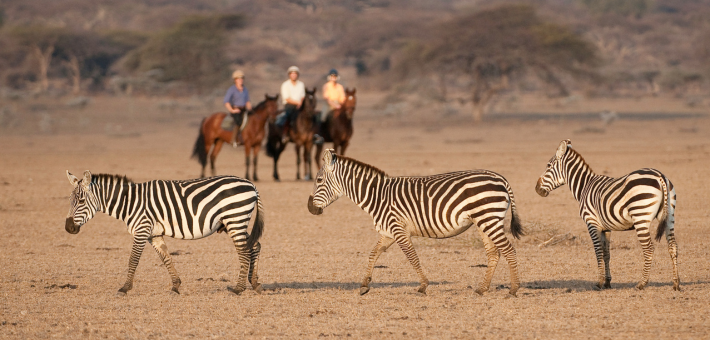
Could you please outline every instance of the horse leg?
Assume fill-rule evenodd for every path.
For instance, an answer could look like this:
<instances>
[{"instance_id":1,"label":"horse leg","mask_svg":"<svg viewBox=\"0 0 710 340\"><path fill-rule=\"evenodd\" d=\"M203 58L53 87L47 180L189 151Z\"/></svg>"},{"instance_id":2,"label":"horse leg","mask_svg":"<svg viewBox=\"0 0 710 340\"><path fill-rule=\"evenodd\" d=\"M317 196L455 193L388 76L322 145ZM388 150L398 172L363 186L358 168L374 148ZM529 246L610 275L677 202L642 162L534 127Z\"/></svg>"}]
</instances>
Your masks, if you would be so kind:
<instances>
[{"instance_id":1,"label":"horse leg","mask_svg":"<svg viewBox=\"0 0 710 340\"><path fill-rule=\"evenodd\" d=\"M253 148L254 152L253 150L253 181L258 181L257 170L257 162L258 156L260 149L260 145L258 145Z\"/></svg>"},{"instance_id":2,"label":"horse leg","mask_svg":"<svg viewBox=\"0 0 710 340\"><path fill-rule=\"evenodd\" d=\"M212 176L216 176L215 162L216 158L220 151L223 144L222 140L217 140L214 145L214 147L210 156L210 160L211 172Z\"/></svg>"},{"instance_id":3,"label":"horse leg","mask_svg":"<svg viewBox=\"0 0 710 340\"><path fill-rule=\"evenodd\" d=\"M297 144L295 144L296 156L297 165L296 170L297 170L296 175L296 179L299 180L300 180L300 168L301 164L300 151L300 146Z\"/></svg>"},{"instance_id":4,"label":"horse leg","mask_svg":"<svg viewBox=\"0 0 710 340\"><path fill-rule=\"evenodd\" d=\"M349 144L349 141L346 140L342 142L340 146L340 153L337 154L345 156L345 151Z\"/></svg>"},{"instance_id":5,"label":"horse leg","mask_svg":"<svg viewBox=\"0 0 710 340\"><path fill-rule=\"evenodd\" d=\"M303 152L304 172L304 180L308 181L312 179L311 164L311 154L312 146L311 142L307 142L304 146Z\"/></svg>"},{"instance_id":6,"label":"horse leg","mask_svg":"<svg viewBox=\"0 0 710 340\"><path fill-rule=\"evenodd\" d=\"M249 180L249 175L250 157L250 146L248 145L244 145L245 147L245 160L246 168L245 179Z\"/></svg>"},{"instance_id":7,"label":"horse leg","mask_svg":"<svg viewBox=\"0 0 710 340\"><path fill-rule=\"evenodd\" d=\"M274 180L278 182L280 180L277 169L277 164L282 150L275 150L273 157L274 161L273 164L273 176Z\"/></svg>"}]
</instances>

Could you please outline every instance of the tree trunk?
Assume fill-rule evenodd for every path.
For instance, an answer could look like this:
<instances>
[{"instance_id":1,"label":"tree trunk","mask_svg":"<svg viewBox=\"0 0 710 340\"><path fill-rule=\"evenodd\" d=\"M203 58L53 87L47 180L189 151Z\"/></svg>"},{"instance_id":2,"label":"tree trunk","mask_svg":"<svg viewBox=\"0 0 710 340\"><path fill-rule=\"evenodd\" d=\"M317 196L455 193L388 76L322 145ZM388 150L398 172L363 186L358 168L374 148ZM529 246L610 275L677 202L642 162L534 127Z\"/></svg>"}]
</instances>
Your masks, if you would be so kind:
<instances>
[{"instance_id":1,"label":"tree trunk","mask_svg":"<svg viewBox=\"0 0 710 340\"><path fill-rule=\"evenodd\" d=\"M72 73L72 92L75 96L80 93L80 87L81 81L80 66L79 59L74 55L70 55L69 66Z\"/></svg>"},{"instance_id":2,"label":"tree trunk","mask_svg":"<svg viewBox=\"0 0 710 340\"><path fill-rule=\"evenodd\" d=\"M38 45L33 45L33 52L38 60L39 64L39 74L40 88L42 92L46 92L49 86L47 73L51 60L54 49L54 45L48 46L43 52Z\"/></svg>"},{"instance_id":3,"label":"tree trunk","mask_svg":"<svg viewBox=\"0 0 710 340\"><path fill-rule=\"evenodd\" d=\"M509 80L508 71L501 74L499 83L494 86L490 86L479 70L476 77L476 84L473 95L473 118L476 123L480 122L482 118L488 111L490 107L491 100L494 96L503 91L508 89L509 85Z\"/></svg>"}]
</instances>

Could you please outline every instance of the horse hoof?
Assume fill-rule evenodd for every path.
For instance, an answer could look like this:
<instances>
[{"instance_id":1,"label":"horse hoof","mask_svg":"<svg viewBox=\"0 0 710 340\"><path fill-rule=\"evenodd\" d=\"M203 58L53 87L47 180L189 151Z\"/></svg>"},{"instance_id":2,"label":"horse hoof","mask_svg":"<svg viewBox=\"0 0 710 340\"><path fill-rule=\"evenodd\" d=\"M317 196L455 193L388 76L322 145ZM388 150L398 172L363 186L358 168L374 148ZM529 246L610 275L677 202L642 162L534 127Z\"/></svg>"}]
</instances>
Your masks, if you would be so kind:
<instances>
[{"instance_id":1,"label":"horse hoof","mask_svg":"<svg viewBox=\"0 0 710 340\"><path fill-rule=\"evenodd\" d=\"M369 292L370 288L369 286L365 287L361 287L360 290L360 295L364 295Z\"/></svg>"}]
</instances>

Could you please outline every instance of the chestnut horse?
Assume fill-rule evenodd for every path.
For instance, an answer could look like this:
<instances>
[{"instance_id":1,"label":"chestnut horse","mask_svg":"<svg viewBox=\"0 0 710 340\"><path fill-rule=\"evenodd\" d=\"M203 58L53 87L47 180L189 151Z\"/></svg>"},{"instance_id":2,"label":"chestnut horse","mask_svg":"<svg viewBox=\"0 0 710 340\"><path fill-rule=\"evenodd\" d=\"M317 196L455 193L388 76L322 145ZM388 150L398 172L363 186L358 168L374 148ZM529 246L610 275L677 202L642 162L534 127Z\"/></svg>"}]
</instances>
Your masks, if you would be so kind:
<instances>
[{"instance_id":1,"label":"chestnut horse","mask_svg":"<svg viewBox=\"0 0 710 340\"><path fill-rule=\"evenodd\" d=\"M311 166L311 156L313 144L314 127L313 126L313 118L317 113L315 110L317 101L315 95L316 89L315 87L311 90L306 89L306 94L298 111L298 115L295 126L291 126L289 132L290 141L295 144L297 165L296 180L300 179L300 172L301 158L304 163L304 179L309 181L312 177ZM280 180L278 172L277 165L280 155L287 145L282 140L282 128L270 123L266 149L267 155L274 158L273 177L276 181ZM301 148L304 149L301 155Z\"/></svg>"},{"instance_id":2,"label":"chestnut horse","mask_svg":"<svg viewBox=\"0 0 710 340\"><path fill-rule=\"evenodd\" d=\"M352 120L357 102L356 95L356 89L349 90L346 87L345 94L346 99L339 109L334 110L328 114L328 116L322 126L321 132L325 142L333 142L335 153L339 155L344 155L345 151L348 146L353 133L353 129ZM315 155L318 169L320 169L320 156L324 145L317 145Z\"/></svg>"},{"instance_id":3,"label":"chestnut horse","mask_svg":"<svg viewBox=\"0 0 710 340\"><path fill-rule=\"evenodd\" d=\"M253 180L258 182L257 169L257 165L258 153L265 135L265 124L273 122L278 111L277 99L278 95L272 97L266 94L265 100L260 103L249 112L246 125L242 131L242 138L245 149L245 155L246 171L245 178L250 179L249 175L250 157L253 152ZM215 160L222 147L223 143L230 143L233 139L233 131L224 130L221 126L225 118L231 119L225 112L219 112L203 119L200 127L199 134L194 147L192 157L197 157L199 162L202 166L201 177L205 177L205 171L208 155L210 162L212 176L216 175L215 166Z\"/></svg>"}]
</instances>

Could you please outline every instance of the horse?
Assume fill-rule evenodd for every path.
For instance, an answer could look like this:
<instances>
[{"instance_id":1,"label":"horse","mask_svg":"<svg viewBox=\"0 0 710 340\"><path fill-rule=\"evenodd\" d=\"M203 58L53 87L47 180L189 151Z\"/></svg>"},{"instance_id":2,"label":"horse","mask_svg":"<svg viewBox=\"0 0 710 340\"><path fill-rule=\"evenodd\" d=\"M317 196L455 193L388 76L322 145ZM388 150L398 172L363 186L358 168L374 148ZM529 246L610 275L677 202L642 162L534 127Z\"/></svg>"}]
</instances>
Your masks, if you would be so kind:
<instances>
[{"instance_id":1,"label":"horse","mask_svg":"<svg viewBox=\"0 0 710 340\"><path fill-rule=\"evenodd\" d=\"M339 109L333 110L328 116L322 126L321 135L326 142L333 142L335 153L339 155L344 155L345 151L348 146L353 133L353 127L352 122L353 116L357 102L356 95L356 88L351 89L345 88L346 99ZM317 168L320 169L320 157L323 145L316 145L316 156Z\"/></svg>"},{"instance_id":2,"label":"horse","mask_svg":"<svg viewBox=\"0 0 710 340\"><path fill-rule=\"evenodd\" d=\"M250 156L253 152L253 180L258 182L257 167L258 153L265 135L265 125L274 121L278 110L277 100L278 95L272 97L266 94L265 100L261 102L249 112L247 114L248 119L245 127L242 131L243 144L245 148L245 155L246 171L245 178L250 179L249 174ZM215 160L222 147L223 143L230 143L233 139L233 131L224 130L221 126L223 121L228 115L223 112L217 112L203 119L199 130L199 134L194 146L192 157L197 158L202 167L201 177L205 177L205 171L208 155L209 157L212 177L216 175L215 164Z\"/></svg>"},{"instance_id":3,"label":"horse","mask_svg":"<svg viewBox=\"0 0 710 340\"><path fill-rule=\"evenodd\" d=\"M304 179L309 181L312 177L311 166L311 154L313 143L313 118L316 113L315 109L317 101L315 95L316 89L315 87L311 90L306 89L306 94L298 111L298 115L295 126L291 126L289 132L290 141L295 144L297 166L296 179L301 180L300 172L301 156L304 163ZM276 126L275 123L270 123L266 149L266 154L274 159L273 172L273 180L280 181L277 164L280 155L286 146L282 139L282 133L283 129ZM301 155L301 148L303 148L303 152Z\"/></svg>"}]
</instances>

